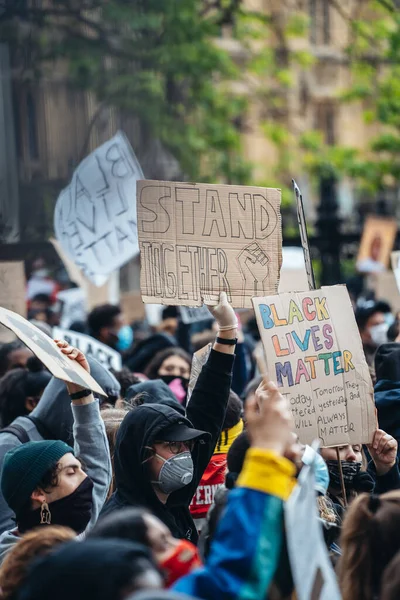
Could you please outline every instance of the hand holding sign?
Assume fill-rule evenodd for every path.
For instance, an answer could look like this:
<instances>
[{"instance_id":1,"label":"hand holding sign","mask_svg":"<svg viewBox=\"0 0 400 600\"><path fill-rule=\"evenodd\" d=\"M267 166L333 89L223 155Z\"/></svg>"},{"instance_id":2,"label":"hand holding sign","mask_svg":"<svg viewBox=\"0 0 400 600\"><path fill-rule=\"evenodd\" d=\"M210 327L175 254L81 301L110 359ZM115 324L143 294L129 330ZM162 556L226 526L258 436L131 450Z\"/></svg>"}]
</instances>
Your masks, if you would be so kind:
<instances>
[{"instance_id":1,"label":"hand holding sign","mask_svg":"<svg viewBox=\"0 0 400 600\"><path fill-rule=\"evenodd\" d=\"M219 304L216 306L208 306L208 309L217 322L219 331L228 331L232 330L237 329L238 323L235 312L231 306L228 301L226 292L221 292L219 300Z\"/></svg>"},{"instance_id":2,"label":"hand holding sign","mask_svg":"<svg viewBox=\"0 0 400 600\"><path fill-rule=\"evenodd\" d=\"M278 390L277 386L265 376L254 396L247 401L245 412L248 431L251 441L253 447L275 450L279 455L283 454L290 440L291 433L294 428L292 416L286 400Z\"/></svg>"},{"instance_id":3,"label":"hand holding sign","mask_svg":"<svg viewBox=\"0 0 400 600\"><path fill-rule=\"evenodd\" d=\"M66 341L60 340L54 340L58 347L64 355L68 356L69 359L75 361L86 371L90 374L90 367L88 362L84 354L79 350L69 345ZM85 388L80 385L66 382L67 389L69 394L75 393L80 391Z\"/></svg>"}]
</instances>

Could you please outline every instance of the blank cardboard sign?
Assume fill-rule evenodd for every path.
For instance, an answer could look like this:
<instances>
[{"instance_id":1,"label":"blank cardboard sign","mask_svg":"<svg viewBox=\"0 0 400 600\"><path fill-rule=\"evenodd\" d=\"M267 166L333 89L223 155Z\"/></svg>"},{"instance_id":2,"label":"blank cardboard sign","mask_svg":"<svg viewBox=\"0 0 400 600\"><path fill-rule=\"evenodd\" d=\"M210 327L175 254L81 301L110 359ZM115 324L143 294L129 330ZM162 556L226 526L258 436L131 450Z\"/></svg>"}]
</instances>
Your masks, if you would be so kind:
<instances>
[{"instance_id":1,"label":"blank cardboard sign","mask_svg":"<svg viewBox=\"0 0 400 600\"><path fill-rule=\"evenodd\" d=\"M226 291L230 302L236 308L250 308L252 297L277 293L282 250L282 239L280 209L281 193L278 189L268 188L156 181L139 181L137 189L137 219L141 265L141 289L144 302L188 306L200 306L204 303L216 305L221 291Z\"/></svg>"},{"instance_id":2,"label":"blank cardboard sign","mask_svg":"<svg viewBox=\"0 0 400 600\"><path fill-rule=\"evenodd\" d=\"M300 293L286 293L268 297L253 299L255 313L264 349L269 377L276 382L280 391L287 399L293 414L295 429L302 443L309 444L315 439L319 439L322 446L338 446L344 444L370 443L376 428L376 422L372 383L349 296L346 287L338 285Z\"/></svg>"},{"instance_id":3,"label":"blank cardboard sign","mask_svg":"<svg viewBox=\"0 0 400 600\"><path fill-rule=\"evenodd\" d=\"M65 356L50 338L31 323L16 313L1 307L0 308L0 322L8 328L12 330L23 343L26 344L56 378L88 388L100 395L106 396L106 394L93 378L81 365Z\"/></svg>"}]
</instances>

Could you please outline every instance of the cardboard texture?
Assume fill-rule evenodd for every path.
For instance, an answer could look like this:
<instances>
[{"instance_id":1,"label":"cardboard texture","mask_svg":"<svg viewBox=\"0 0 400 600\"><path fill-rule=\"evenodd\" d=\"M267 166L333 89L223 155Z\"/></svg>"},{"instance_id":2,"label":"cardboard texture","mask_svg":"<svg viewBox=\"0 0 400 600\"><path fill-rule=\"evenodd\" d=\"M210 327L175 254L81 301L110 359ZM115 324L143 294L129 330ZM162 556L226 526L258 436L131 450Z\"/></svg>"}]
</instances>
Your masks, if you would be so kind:
<instances>
[{"instance_id":1,"label":"cardboard texture","mask_svg":"<svg viewBox=\"0 0 400 600\"><path fill-rule=\"evenodd\" d=\"M280 209L281 193L279 189L157 181L139 181L138 186L138 231L141 262L141 289L144 302L189 306L200 306L204 303L212 305L218 304L220 291L227 291L229 302L236 308L251 307L251 297L276 293L278 288L282 249L282 239Z\"/></svg>"},{"instance_id":2,"label":"cardboard texture","mask_svg":"<svg viewBox=\"0 0 400 600\"><path fill-rule=\"evenodd\" d=\"M121 294L120 299L120 306L128 323L131 323L135 321L141 321L146 317L145 306L142 300L140 292L126 292Z\"/></svg>"},{"instance_id":3,"label":"cardboard texture","mask_svg":"<svg viewBox=\"0 0 400 600\"><path fill-rule=\"evenodd\" d=\"M4 308L0 307L0 322L8 328L12 330L23 343L26 344L56 378L88 388L100 395L107 396L103 390L85 369L76 362L71 360L62 353L53 341L36 327L18 314Z\"/></svg>"},{"instance_id":4,"label":"cardboard texture","mask_svg":"<svg viewBox=\"0 0 400 600\"><path fill-rule=\"evenodd\" d=\"M264 347L269 377L276 382L282 394L287 398L294 417L295 429L302 443L309 444L318 437L322 446L336 446L346 444L370 443L376 428L375 409L372 384L349 296L345 286L333 286L301 293L290 293L262 298L254 298L253 302L258 326Z\"/></svg>"},{"instance_id":5,"label":"cardboard texture","mask_svg":"<svg viewBox=\"0 0 400 600\"><path fill-rule=\"evenodd\" d=\"M113 138L99 147L82 161L73 174L71 182L60 194L57 200L54 216L54 227L57 238L64 250L73 261L94 284L100 286L104 284L108 275L123 265L139 253L136 222L136 181L144 177L139 163L126 137L122 132L118 132Z\"/></svg>"},{"instance_id":6,"label":"cardboard texture","mask_svg":"<svg viewBox=\"0 0 400 600\"><path fill-rule=\"evenodd\" d=\"M24 264L21 260L20 262L0 262L0 305L21 315L26 317L27 309L25 294L26 285L24 268ZM10 330L0 325L0 343L6 343L14 340L16 338Z\"/></svg>"},{"instance_id":7,"label":"cardboard texture","mask_svg":"<svg viewBox=\"0 0 400 600\"><path fill-rule=\"evenodd\" d=\"M390 305L394 313L400 311L400 298L399 289L396 280L396 271L386 271L381 273L372 273L368 275L367 283L368 289L374 290L376 299L387 301Z\"/></svg>"},{"instance_id":8,"label":"cardboard texture","mask_svg":"<svg viewBox=\"0 0 400 600\"><path fill-rule=\"evenodd\" d=\"M397 231L397 224L396 219L370 216L365 222L356 265L359 272L366 273L373 273L385 271L389 265L391 251L392 251Z\"/></svg>"},{"instance_id":9,"label":"cardboard texture","mask_svg":"<svg viewBox=\"0 0 400 600\"><path fill-rule=\"evenodd\" d=\"M391 253L391 263L398 291L400 292L400 252L396 251ZM397 300L397 304L399 304L400 302L400 297L398 296ZM400 310L398 307L397 310Z\"/></svg>"},{"instance_id":10,"label":"cardboard texture","mask_svg":"<svg viewBox=\"0 0 400 600\"><path fill-rule=\"evenodd\" d=\"M71 345L79 349L87 356L91 356L100 362L104 367L108 369L112 368L119 371L122 367L122 362L121 355L117 351L87 335L58 327L53 327L53 338L67 341Z\"/></svg>"},{"instance_id":11,"label":"cardboard texture","mask_svg":"<svg viewBox=\"0 0 400 600\"><path fill-rule=\"evenodd\" d=\"M296 200L296 204L298 221L301 240L304 256L305 268L307 276L309 289L315 289L316 287L314 274L313 270L310 250L307 232L306 222L304 212L303 202L301 193L295 181L293 180L294 191Z\"/></svg>"}]
</instances>

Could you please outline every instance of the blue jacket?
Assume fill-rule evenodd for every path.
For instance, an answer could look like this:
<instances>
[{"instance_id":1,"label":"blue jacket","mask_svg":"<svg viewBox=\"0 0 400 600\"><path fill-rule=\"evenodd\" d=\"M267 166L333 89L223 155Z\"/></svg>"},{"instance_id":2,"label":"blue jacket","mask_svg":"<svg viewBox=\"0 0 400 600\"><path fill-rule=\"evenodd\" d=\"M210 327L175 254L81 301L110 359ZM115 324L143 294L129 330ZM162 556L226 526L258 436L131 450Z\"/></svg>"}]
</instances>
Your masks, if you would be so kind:
<instances>
[{"instance_id":1,"label":"blue jacket","mask_svg":"<svg viewBox=\"0 0 400 600\"><path fill-rule=\"evenodd\" d=\"M283 501L287 499L293 487L295 469L293 464L270 450L251 448L247 452L243 470L237 482L237 488L229 494L226 510L217 530L207 562L203 567L182 578L173 586L174 590L205 600L258 600L265 598L278 564L282 543L282 517Z\"/></svg>"}]
</instances>

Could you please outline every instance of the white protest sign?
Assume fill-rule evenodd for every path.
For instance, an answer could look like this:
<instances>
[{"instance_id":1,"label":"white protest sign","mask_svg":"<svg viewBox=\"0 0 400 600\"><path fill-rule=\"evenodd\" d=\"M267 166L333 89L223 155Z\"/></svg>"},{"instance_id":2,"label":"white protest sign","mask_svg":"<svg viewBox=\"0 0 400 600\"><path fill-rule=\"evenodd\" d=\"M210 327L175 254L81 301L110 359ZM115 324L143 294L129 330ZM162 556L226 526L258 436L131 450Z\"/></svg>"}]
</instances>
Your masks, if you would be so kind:
<instances>
[{"instance_id":1,"label":"white protest sign","mask_svg":"<svg viewBox=\"0 0 400 600\"><path fill-rule=\"evenodd\" d=\"M90 336L73 331L64 329L57 327L53 327L53 337L56 339L62 339L66 341L71 345L79 349L87 356L91 356L100 362L104 367L108 369L112 368L118 371L122 369L122 363L121 356L119 353L108 346L94 339Z\"/></svg>"},{"instance_id":2,"label":"white protest sign","mask_svg":"<svg viewBox=\"0 0 400 600\"><path fill-rule=\"evenodd\" d=\"M255 313L265 353L269 377L276 382L282 394L287 398L294 417L295 429L302 443L310 443L314 439L320 439L322 446L336 446L344 444L370 443L376 428L376 422L372 383L349 296L345 286L334 286L301 293L288 293L253 299Z\"/></svg>"},{"instance_id":3,"label":"white protest sign","mask_svg":"<svg viewBox=\"0 0 400 600\"><path fill-rule=\"evenodd\" d=\"M251 307L251 298L256 295L277 293L282 249L282 238L280 209L281 193L278 189L254 187L156 181L139 181L138 186L138 229L141 264L141 287L143 302L190 306L200 306L204 303L214 305L218 303L220 292L225 291L231 304L236 308Z\"/></svg>"},{"instance_id":4,"label":"white protest sign","mask_svg":"<svg viewBox=\"0 0 400 600\"><path fill-rule=\"evenodd\" d=\"M391 263L397 286L399 291L400 291L400 252L398 251L394 251L396 252L391 252Z\"/></svg>"},{"instance_id":5,"label":"white protest sign","mask_svg":"<svg viewBox=\"0 0 400 600\"><path fill-rule=\"evenodd\" d=\"M106 394L92 376L80 365L75 361L71 360L62 353L53 340L31 323L19 315L7 309L0 307L0 323L11 329L24 344L36 355L52 374L56 378L88 388L102 396L106 396Z\"/></svg>"},{"instance_id":6,"label":"white protest sign","mask_svg":"<svg viewBox=\"0 0 400 600\"><path fill-rule=\"evenodd\" d=\"M25 295L25 280L24 262L0 262L0 305L21 315L26 317L27 305ZM15 337L10 330L0 325L0 343L6 343L12 341Z\"/></svg>"},{"instance_id":7,"label":"white protest sign","mask_svg":"<svg viewBox=\"0 0 400 600\"><path fill-rule=\"evenodd\" d=\"M290 292L297 292L306 291L310 289L309 283L305 266L304 254L302 248L296 247L283 247L282 252L282 264L280 272L279 293Z\"/></svg>"},{"instance_id":8,"label":"white protest sign","mask_svg":"<svg viewBox=\"0 0 400 600\"><path fill-rule=\"evenodd\" d=\"M182 322L185 324L190 324L200 322L207 320L214 319L207 307L204 305L201 307L189 307L181 306L180 310Z\"/></svg>"},{"instance_id":9,"label":"white protest sign","mask_svg":"<svg viewBox=\"0 0 400 600\"><path fill-rule=\"evenodd\" d=\"M316 495L314 484L314 475L312 466L303 465L297 484L284 506L285 520L285 528L290 565L298 600L342 600L338 586L337 578L330 562L322 532L322 526L318 518Z\"/></svg>"},{"instance_id":10,"label":"white protest sign","mask_svg":"<svg viewBox=\"0 0 400 600\"><path fill-rule=\"evenodd\" d=\"M115 136L92 153L81 163L74 172L71 183L61 192L57 201L54 217L54 226L57 239L64 250L91 281L99 286L104 284L109 274L123 265L138 253L136 217L136 181L143 178L143 172L129 143L123 132L118 132Z\"/></svg>"},{"instance_id":11,"label":"white protest sign","mask_svg":"<svg viewBox=\"0 0 400 600\"><path fill-rule=\"evenodd\" d=\"M78 321L86 321L86 299L84 291L80 288L72 288L70 289L64 290L57 293L57 299L62 302L60 325L63 329L68 329L73 322Z\"/></svg>"}]
</instances>

